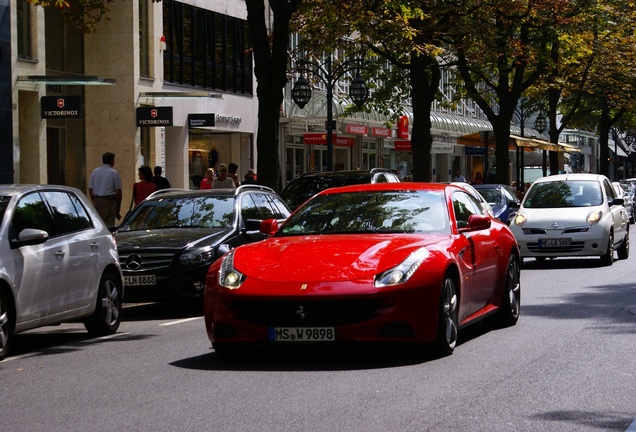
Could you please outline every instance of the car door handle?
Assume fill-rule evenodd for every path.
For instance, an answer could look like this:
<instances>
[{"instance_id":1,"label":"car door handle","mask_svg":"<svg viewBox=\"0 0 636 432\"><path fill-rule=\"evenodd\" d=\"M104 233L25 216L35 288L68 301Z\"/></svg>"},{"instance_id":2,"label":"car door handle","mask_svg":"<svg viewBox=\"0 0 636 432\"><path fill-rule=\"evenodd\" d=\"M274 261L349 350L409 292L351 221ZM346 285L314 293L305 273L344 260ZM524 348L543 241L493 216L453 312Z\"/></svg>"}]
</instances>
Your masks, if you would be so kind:
<instances>
[{"instance_id":1,"label":"car door handle","mask_svg":"<svg viewBox=\"0 0 636 432\"><path fill-rule=\"evenodd\" d=\"M99 243L97 242L92 242L90 245L90 246L93 251L97 251L99 248Z\"/></svg>"},{"instance_id":2,"label":"car door handle","mask_svg":"<svg viewBox=\"0 0 636 432\"><path fill-rule=\"evenodd\" d=\"M55 252L55 256L60 259L61 259L65 256L65 252L61 250Z\"/></svg>"}]
</instances>

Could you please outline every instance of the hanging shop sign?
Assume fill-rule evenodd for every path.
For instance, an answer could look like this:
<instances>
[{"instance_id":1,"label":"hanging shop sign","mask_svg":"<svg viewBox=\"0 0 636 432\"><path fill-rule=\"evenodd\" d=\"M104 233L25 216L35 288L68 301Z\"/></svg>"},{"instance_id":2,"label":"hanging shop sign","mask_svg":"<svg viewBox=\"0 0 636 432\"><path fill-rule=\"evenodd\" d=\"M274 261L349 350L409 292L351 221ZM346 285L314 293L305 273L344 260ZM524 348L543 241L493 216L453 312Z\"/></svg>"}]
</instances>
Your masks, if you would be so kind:
<instances>
[{"instance_id":1,"label":"hanging shop sign","mask_svg":"<svg viewBox=\"0 0 636 432\"><path fill-rule=\"evenodd\" d=\"M367 135L368 133L368 127L361 125L347 124L346 127L346 133L358 135Z\"/></svg>"},{"instance_id":2,"label":"hanging shop sign","mask_svg":"<svg viewBox=\"0 0 636 432\"><path fill-rule=\"evenodd\" d=\"M401 138L408 139L409 137L409 121L407 116L400 116L398 120L397 137L397 138Z\"/></svg>"},{"instance_id":3,"label":"hanging shop sign","mask_svg":"<svg viewBox=\"0 0 636 432\"><path fill-rule=\"evenodd\" d=\"M173 126L173 107L169 106L170 107L137 107L136 112L137 126L140 127Z\"/></svg>"},{"instance_id":4,"label":"hanging shop sign","mask_svg":"<svg viewBox=\"0 0 636 432\"><path fill-rule=\"evenodd\" d=\"M312 134L303 134L303 142L308 145L312 144L317 145L327 145L327 133L314 133ZM353 147L355 142L354 138L346 137L341 137L334 133L332 137L334 145L343 146Z\"/></svg>"},{"instance_id":5,"label":"hanging shop sign","mask_svg":"<svg viewBox=\"0 0 636 432\"><path fill-rule=\"evenodd\" d=\"M410 140L398 140L394 141L395 151L411 151L412 149Z\"/></svg>"},{"instance_id":6,"label":"hanging shop sign","mask_svg":"<svg viewBox=\"0 0 636 432\"><path fill-rule=\"evenodd\" d=\"M188 115L188 128L211 127L215 127L215 113L192 113Z\"/></svg>"},{"instance_id":7,"label":"hanging shop sign","mask_svg":"<svg viewBox=\"0 0 636 432\"><path fill-rule=\"evenodd\" d=\"M371 129L371 136L385 138L387 138L391 136L391 130L387 128L380 128L374 127L372 128Z\"/></svg>"},{"instance_id":8,"label":"hanging shop sign","mask_svg":"<svg viewBox=\"0 0 636 432\"><path fill-rule=\"evenodd\" d=\"M41 99L41 118L45 119L64 118L82 118L82 98L78 94L73 96L43 96Z\"/></svg>"},{"instance_id":9,"label":"hanging shop sign","mask_svg":"<svg viewBox=\"0 0 636 432\"><path fill-rule=\"evenodd\" d=\"M433 141L431 150L431 154L453 154L455 145L451 143L434 142Z\"/></svg>"},{"instance_id":10,"label":"hanging shop sign","mask_svg":"<svg viewBox=\"0 0 636 432\"><path fill-rule=\"evenodd\" d=\"M483 156L485 154L484 149L483 147L467 146L465 148L465 155L470 156L468 155L472 155L476 156L481 155Z\"/></svg>"}]
</instances>

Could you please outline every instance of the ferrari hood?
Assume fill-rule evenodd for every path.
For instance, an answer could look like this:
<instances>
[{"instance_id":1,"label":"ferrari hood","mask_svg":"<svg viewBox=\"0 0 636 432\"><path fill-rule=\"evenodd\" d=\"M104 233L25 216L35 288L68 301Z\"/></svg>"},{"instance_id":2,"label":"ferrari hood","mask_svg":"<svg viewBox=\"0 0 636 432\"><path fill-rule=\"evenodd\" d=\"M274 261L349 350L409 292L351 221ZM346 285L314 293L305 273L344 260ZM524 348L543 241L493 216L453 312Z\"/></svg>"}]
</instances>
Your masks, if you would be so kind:
<instances>
[{"instance_id":1,"label":"ferrari hood","mask_svg":"<svg viewBox=\"0 0 636 432\"><path fill-rule=\"evenodd\" d=\"M276 237L261 242L240 247L235 251L234 264L237 270L251 277L270 282L315 281L327 281L350 280L371 277L379 272L393 267L402 262L411 252L438 242L445 235L389 235L377 234L378 235L320 235L310 236Z\"/></svg>"},{"instance_id":2,"label":"ferrari hood","mask_svg":"<svg viewBox=\"0 0 636 432\"><path fill-rule=\"evenodd\" d=\"M130 248L137 248L141 249L150 248L154 249L159 248L178 249L183 248L190 244L195 245L200 242L203 245L210 245L218 242L226 236L231 230L226 228L213 229L189 228L169 228L167 229L127 231L121 231L116 234L116 240L118 249L123 250Z\"/></svg>"}]
</instances>

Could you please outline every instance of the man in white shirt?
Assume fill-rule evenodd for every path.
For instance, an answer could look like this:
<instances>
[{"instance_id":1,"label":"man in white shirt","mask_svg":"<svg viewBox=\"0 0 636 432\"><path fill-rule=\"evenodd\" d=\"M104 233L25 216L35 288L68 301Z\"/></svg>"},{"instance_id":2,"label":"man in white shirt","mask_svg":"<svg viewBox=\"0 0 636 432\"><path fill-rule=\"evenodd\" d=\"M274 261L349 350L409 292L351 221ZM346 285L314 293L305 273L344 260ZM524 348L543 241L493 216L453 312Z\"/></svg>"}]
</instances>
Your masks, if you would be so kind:
<instances>
[{"instance_id":1,"label":"man in white shirt","mask_svg":"<svg viewBox=\"0 0 636 432\"><path fill-rule=\"evenodd\" d=\"M102 218L105 224L110 227L116 224L115 219L122 219L120 214L122 197L122 182L119 173L113 168L115 161L115 153L105 152L102 157L103 165L93 170L89 180L89 194L97 211Z\"/></svg>"}]
</instances>

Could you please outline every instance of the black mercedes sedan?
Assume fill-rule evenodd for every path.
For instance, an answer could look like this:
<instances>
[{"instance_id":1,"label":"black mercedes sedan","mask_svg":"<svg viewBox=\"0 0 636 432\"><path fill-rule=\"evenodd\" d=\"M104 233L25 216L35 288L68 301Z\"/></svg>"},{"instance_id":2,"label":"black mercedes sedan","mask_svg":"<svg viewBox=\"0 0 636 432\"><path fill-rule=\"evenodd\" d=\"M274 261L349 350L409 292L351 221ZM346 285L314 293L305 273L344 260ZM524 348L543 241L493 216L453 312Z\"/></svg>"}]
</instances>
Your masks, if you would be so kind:
<instances>
[{"instance_id":1,"label":"black mercedes sedan","mask_svg":"<svg viewBox=\"0 0 636 432\"><path fill-rule=\"evenodd\" d=\"M266 237L258 229L262 220L274 218L282 222L290 215L290 209L272 189L258 185L246 185L233 189L191 190L162 190L151 195L128 215L114 233L116 239L119 258L124 277L125 293L124 302L151 302L181 299L196 299L202 297L206 273L209 266L226 252L240 245L262 240Z\"/></svg>"}]
</instances>

